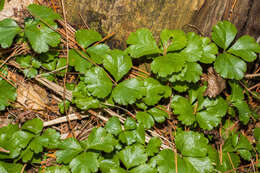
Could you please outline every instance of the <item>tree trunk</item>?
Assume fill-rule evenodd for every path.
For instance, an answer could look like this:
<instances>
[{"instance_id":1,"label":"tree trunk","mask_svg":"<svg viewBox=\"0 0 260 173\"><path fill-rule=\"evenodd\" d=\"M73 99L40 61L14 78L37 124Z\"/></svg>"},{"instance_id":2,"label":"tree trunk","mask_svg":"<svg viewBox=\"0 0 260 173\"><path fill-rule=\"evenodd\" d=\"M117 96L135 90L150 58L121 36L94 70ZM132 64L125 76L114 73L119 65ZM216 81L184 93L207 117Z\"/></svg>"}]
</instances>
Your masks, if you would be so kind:
<instances>
[{"instance_id":1,"label":"tree trunk","mask_svg":"<svg viewBox=\"0 0 260 173\"><path fill-rule=\"evenodd\" d=\"M109 44L111 47L122 48L126 47L125 41L130 33L139 28L149 28L157 39L159 38L159 34L162 29L182 29L186 31L191 31L200 32L206 36L210 35L212 26L221 20L228 20L235 24L240 34L248 34L253 36L257 39L260 34L260 8L260 4L255 0L148 0L84 0L66 0L67 15L69 22L80 27L84 27L82 19L88 24L90 28L93 28L105 35L114 32L117 34L111 39Z\"/></svg>"}]
</instances>

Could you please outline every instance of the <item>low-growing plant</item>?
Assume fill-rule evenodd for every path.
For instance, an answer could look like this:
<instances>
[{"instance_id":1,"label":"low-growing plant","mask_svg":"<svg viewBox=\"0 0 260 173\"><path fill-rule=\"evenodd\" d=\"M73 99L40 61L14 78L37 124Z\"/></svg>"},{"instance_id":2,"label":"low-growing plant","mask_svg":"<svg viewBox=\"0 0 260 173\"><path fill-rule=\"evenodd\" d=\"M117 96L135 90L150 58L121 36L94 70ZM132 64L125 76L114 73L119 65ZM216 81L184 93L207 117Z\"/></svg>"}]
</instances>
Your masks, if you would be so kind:
<instances>
[{"instance_id":1,"label":"low-growing plant","mask_svg":"<svg viewBox=\"0 0 260 173\"><path fill-rule=\"evenodd\" d=\"M38 119L29 120L20 127L11 124L0 129L0 157L0 172L20 172L23 168L22 162L39 167L41 162L48 158L48 151L54 151L57 163L50 167L40 167L41 172L83 172L87 173L100 171L106 173L124 172L137 173L149 173L158 172L162 173L189 172L200 173L223 172L237 168L241 162L247 162L256 159L256 154L259 150L259 128L254 128L256 143L256 148L239 130L234 128L233 120L237 120L241 125L246 125L259 116L249 106L242 87L238 81L243 79L247 68L246 62L253 62L260 51L260 45L251 37L246 35L235 40L237 33L236 27L228 21L221 21L214 26L210 37L203 37L193 32L186 33L181 30L163 30L160 35L160 41L158 45L150 30L143 28L137 30L129 35L127 42L128 46L125 50L111 49L102 42L102 35L93 30L80 29L75 32L75 45L68 50L68 65L66 58L59 57L59 50L63 48L57 20L62 20L61 16L48 7L33 4L27 7L32 16L25 19L23 27L19 26L14 19L5 19L0 22L0 47L7 49L14 45L26 45L29 50L26 54L16 56L15 61L20 64L22 71L27 78L34 78L39 75L55 82L62 78L67 70L78 72L77 85L67 85L73 94L73 101L59 104L60 112L65 113L69 105L75 105L79 110L100 109L110 107L130 110L134 107L136 111L135 119L128 117L122 127L118 118L111 117L104 127L94 128L86 140L80 141L73 138L60 139L60 134L52 129L43 130L43 122ZM145 131L151 128L157 123L163 123L169 116L169 112L164 106L172 108L173 113L179 122L177 131L173 133L176 151L168 149L160 150L161 142L159 138L153 138L145 144ZM16 90L5 78L8 66L1 65L0 92L0 111L4 109L16 100ZM224 87L213 96L206 94L210 84L200 79L208 66L212 68L216 78L220 78L223 84L227 81L228 87L226 94L222 94ZM220 152L209 135L201 132L213 130L221 127L223 146ZM150 71L139 70L136 66L145 63L150 67ZM254 97L259 98L258 94L254 92ZM137 72L131 73L134 68Z\"/></svg>"}]
</instances>

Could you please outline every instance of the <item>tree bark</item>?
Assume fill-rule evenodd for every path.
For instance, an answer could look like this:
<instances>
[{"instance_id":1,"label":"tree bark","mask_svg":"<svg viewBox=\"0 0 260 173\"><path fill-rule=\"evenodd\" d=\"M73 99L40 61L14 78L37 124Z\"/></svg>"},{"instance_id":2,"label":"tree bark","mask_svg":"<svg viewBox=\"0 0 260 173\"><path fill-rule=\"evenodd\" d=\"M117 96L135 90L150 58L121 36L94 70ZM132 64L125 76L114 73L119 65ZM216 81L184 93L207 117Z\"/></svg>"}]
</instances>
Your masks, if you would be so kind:
<instances>
[{"instance_id":1,"label":"tree bark","mask_svg":"<svg viewBox=\"0 0 260 173\"><path fill-rule=\"evenodd\" d=\"M160 31L166 28L169 29L182 29L186 31L191 31L200 32L208 37L211 32L212 26L221 20L228 20L235 24L240 34L249 34L258 39L260 32L260 5L256 0L148 0L83 0L67 0L66 3L67 15L69 22L80 27L84 27L83 22L80 16L81 15L90 28L95 29L105 35L113 32L117 33L110 41L109 45L118 48L125 48L126 46L125 41L130 33L139 28L149 28L153 33L156 39L158 40Z\"/></svg>"}]
</instances>

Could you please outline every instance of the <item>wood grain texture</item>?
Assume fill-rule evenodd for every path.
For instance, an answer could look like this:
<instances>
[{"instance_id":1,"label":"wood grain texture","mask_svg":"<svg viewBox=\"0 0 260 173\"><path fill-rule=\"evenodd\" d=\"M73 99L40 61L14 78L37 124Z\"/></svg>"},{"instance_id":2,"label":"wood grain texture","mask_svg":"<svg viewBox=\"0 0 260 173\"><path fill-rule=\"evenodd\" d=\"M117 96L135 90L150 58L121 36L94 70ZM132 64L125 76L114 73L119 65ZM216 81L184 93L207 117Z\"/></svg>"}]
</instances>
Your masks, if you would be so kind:
<instances>
[{"instance_id":1,"label":"wood grain texture","mask_svg":"<svg viewBox=\"0 0 260 173\"><path fill-rule=\"evenodd\" d=\"M120 48L126 47L125 42L129 34L139 28L149 28L153 33L158 41L160 31L165 28L170 29L183 29L186 31L199 31L190 25L195 26L203 33L208 36L210 35L212 26L221 20L229 20L235 24L240 32L241 33L252 33L256 29L255 26L260 24L258 11L260 7L258 0L148 0L85 0L67 0L66 3L69 21L74 25L83 26L83 23L78 13L80 13L89 26L95 29L105 35L112 32L116 32L116 36L110 41L110 46ZM254 36L260 35L257 32Z\"/></svg>"}]
</instances>

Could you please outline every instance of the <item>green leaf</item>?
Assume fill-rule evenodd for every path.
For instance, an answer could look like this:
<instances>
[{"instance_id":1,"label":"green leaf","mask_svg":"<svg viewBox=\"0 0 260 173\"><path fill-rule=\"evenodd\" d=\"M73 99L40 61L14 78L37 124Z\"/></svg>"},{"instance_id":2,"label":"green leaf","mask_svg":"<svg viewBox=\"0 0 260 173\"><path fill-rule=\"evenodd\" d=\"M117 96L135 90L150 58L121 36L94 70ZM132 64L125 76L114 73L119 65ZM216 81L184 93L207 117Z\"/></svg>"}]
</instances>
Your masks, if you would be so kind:
<instances>
[{"instance_id":1,"label":"green leaf","mask_svg":"<svg viewBox=\"0 0 260 173\"><path fill-rule=\"evenodd\" d=\"M21 29L20 28L17 24L13 19L8 18L1 21L0 22L0 43L2 48L7 48L11 46L14 38L19 33ZM0 0L2 1L4 0Z\"/></svg>"},{"instance_id":2,"label":"green leaf","mask_svg":"<svg viewBox=\"0 0 260 173\"><path fill-rule=\"evenodd\" d=\"M204 110L201 111L198 109L199 112L196 114L196 118L201 128L209 130L211 130L215 127L221 122L221 118L226 114L228 108L228 104L222 97L218 97L214 100L211 100L205 105L203 107Z\"/></svg>"},{"instance_id":3,"label":"green leaf","mask_svg":"<svg viewBox=\"0 0 260 173\"><path fill-rule=\"evenodd\" d=\"M22 68L29 68L31 66L32 56L30 55L22 56L24 55L16 57L16 62L20 64Z\"/></svg>"},{"instance_id":4,"label":"green leaf","mask_svg":"<svg viewBox=\"0 0 260 173\"><path fill-rule=\"evenodd\" d=\"M44 21L46 22L50 21L53 22L53 21L58 19L62 19L60 15L53 11L53 9L49 8L46 6L34 4L32 4L27 7L29 11L34 17Z\"/></svg>"},{"instance_id":5,"label":"green leaf","mask_svg":"<svg viewBox=\"0 0 260 173\"><path fill-rule=\"evenodd\" d=\"M99 45L92 46L87 49L87 53L89 54L91 59L96 63L98 64L102 64L103 63L104 55L106 55L110 50L108 46L104 44L97 44Z\"/></svg>"},{"instance_id":6,"label":"green leaf","mask_svg":"<svg viewBox=\"0 0 260 173\"><path fill-rule=\"evenodd\" d=\"M255 53L260 53L260 48L259 44L255 41L255 39L249 36L245 35L245 36L240 37L236 42L228 51L228 52L233 54L242 58L246 61L250 62L254 61L257 57L257 54Z\"/></svg>"},{"instance_id":7,"label":"green leaf","mask_svg":"<svg viewBox=\"0 0 260 173\"><path fill-rule=\"evenodd\" d=\"M127 50L133 58L139 58L146 55L156 54L159 53L159 49L157 46L156 42L153 37L151 32L147 29L143 29L138 29L137 31L130 34L127 40L127 44L131 44L130 45L127 49Z\"/></svg>"},{"instance_id":8,"label":"green leaf","mask_svg":"<svg viewBox=\"0 0 260 173\"><path fill-rule=\"evenodd\" d=\"M57 158L56 159L58 163L63 163L68 164L66 163L72 162L70 161L81 152L83 151L83 149L80 144L76 139L72 138L68 138L66 139L60 143L59 147L57 147L61 150L57 150L56 154Z\"/></svg>"},{"instance_id":9,"label":"green leaf","mask_svg":"<svg viewBox=\"0 0 260 173\"><path fill-rule=\"evenodd\" d=\"M136 114L136 118L138 122L143 124L145 129L149 129L154 125L154 121L151 115L146 112L139 112Z\"/></svg>"},{"instance_id":10,"label":"green leaf","mask_svg":"<svg viewBox=\"0 0 260 173\"><path fill-rule=\"evenodd\" d=\"M184 124L186 125L190 125L194 123L195 121L195 114L193 114L193 110L192 106L187 99L181 96L174 96L172 101L171 106L174 110L174 114L179 114L178 119L179 120Z\"/></svg>"},{"instance_id":11,"label":"green leaf","mask_svg":"<svg viewBox=\"0 0 260 173\"><path fill-rule=\"evenodd\" d=\"M35 52L40 54L41 53L47 52L49 50L49 46L54 47L56 47L60 42L60 35L47 26L43 23L37 20L33 21L32 20L25 23L25 35L28 39L32 47ZM56 24L51 27L56 28L57 26Z\"/></svg>"},{"instance_id":12,"label":"green leaf","mask_svg":"<svg viewBox=\"0 0 260 173\"><path fill-rule=\"evenodd\" d=\"M222 165L218 159L217 167L216 165L217 170L221 171L222 172L228 171L233 169L233 167L236 168L238 167L240 163L240 159L238 155L234 153L229 153L223 152L222 157ZM232 160L232 164L231 162Z\"/></svg>"},{"instance_id":13,"label":"green leaf","mask_svg":"<svg viewBox=\"0 0 260 173\"><path fill-rule=\"evenodd\" d=\"M128 73L132 66L132 61L130 57L123 51L119 50L113 50L104 56L103 64L106 69L107 70L111 73L116 81L119 81L124 75Z\"/></svg>"},{"instance_id":14,"label":"green leaf","mask_svg":"<svg viewBox=\"0 0 260 173\"><path fill-rule=\"evenodd\" d=\"M238 101L237 101L232 104L238 109L239 115L239 120L245 125L249 122L250 118L250 117L252 114L252 113L248 105L245 101L242 100Z\"/></svg>"},{"instance_id":15,"label":"green leaf","mask_svg":"<svg viewBox=\"0 0 260 173\"><path fill-rule=\"evenodd\" d=\"M249 161L252 159L252 155L250 151L242 149L241 149L239 150L238 151L238 152L243 159Z\"/></svg>"},{"instance_id":16,"label":"green leaf","mask_svg":"<svg viewBox=\"0 0 260 173\"><path fill-rule=\"evenodd\" d=\"M157 104L163 97L165 98L170 97L170 96L172 92L170 87L168 86L163 85L159 83L160 82L152 78L146 78L144 81L144 86L146 90L146 94L144 98L143 99L145 104L149 105L149 106Z\"/></svg>"},{"instance_id":17,"label":"green leaf","mask_svg":"<svg viewBox=\"0 0 260 173\"><path fill-rule=\"evenodd\" d=\"M199 173L212 173L214 168L213 165L208 157L199 158L189 157L184 157L184 161L190 163L195 170Z\"/></svg>"},{"instance_id":18,"label":"green leaf","mask_svg":"<svg viewBox=\"0 0 260 173\"><path fill-rule=\"evenodd\" d=\"M0 11L2 11L4 7L5 3L5 0L1 0L0 3Z\"/></svg>"},{"instance_id":19,"label":"green leaf","mask_svg":"<svg viewBox=\"0 0 260 173\"><path fill-rule=\"evenodd\" d=\"M254 128L254 136L256 141L260 142L260 128L259 127L255 127L257 128Z\"/></svg>"},{"instance_id":20,"label":"green leaf","mask_svg":"<svg viewBox=\"0 0 260 173\"><path fill-rule=\"evenodd\" d=\"M177 153L175 153L171 150L169 149L165 149L161 151L160 152L157 156L155 156L156 163L158 168L158 172L161 173L177 173L175 172L182 173L195 173L193 169L190 166L190 165L183 161L183 159L179 156L178 155L176 156ZM177 160L177 166L176 166L175 162L175 157ZM176 167L178 169L176 172Z\"/></svg>"},{"instance_id":21,"label":"green leaf","mask_svg":"<svg viewBox=\"0 0 260 173\"><path fill-rule=\"evenodd\" d=\"M136 142L136 132L133 130L129 131L125 131L121 132L119 136L119 140L123 143L127 145L131 145Z\"/></svg>"},{"instance_id":22,"label":"green leaf","mask_svg":"<svg viewBox=\"0 0 260 173\"><path fill-rule=\"evenodd\" d=\"M178 92L184 92L188 90L189 88L189 83L181 81L176 81L178 82L173 82L172 85L173 85L173 89L177 91ZM171 77L170 81L172 79Z\"/></svg>"},{"instance_id":23,"label":"green leaf","mask_svg":"<svg viewBox=\"0 0 260 173\"><path fill-rule=\"evenodd\" d=\"M157 173L157 170L154 168L153 168L150 166L146 164L142 164L144 165L141 165L137 167L130 170L130 173Z\"/></svg>"},{"instance_id":24,"label":"green leaf","mask_svg":"<svg viewBox=\"0 0 260 173\"><path fill-rule=\"evenodd\" d=\"M208 143L208 139L206 138L201 134L197 132L189 131L179 131L181 132L177 132L175 139L176 148L180 151L183 156L194 157L205 157L207 154L208 149L207 148Z\"/></svg>"},{"instance_id":25,"label":"green leaf","mask_svg":"<svg viewBox=\"0 0 260 173\"><path fill-rule=\"evenodd\" d=\"M11 163L7 163L7 162L0 161L0 172L3 173L21 173L23 166L22 164Z\"/></svg>"},{"instance_id":26,"label":"green leaf","mask_svg":"<svg viewBox=\"0 0 260 173\"><path fill-rule=\"evenodd\" d=\"M181 30L171 30L165 29L161 32L160 37L162 43L162 47L168 51L174 51L183 49L186 46L187 42L186 34Z\"/></svg>"},{"instance_id":27,"label":"green leaf","mask_svg":"<svg viewBox=\"0 0 260 173\"><path fill-rule=\"evenodd\" d=\"M92 44L96 42L101 40L102 38L102 37L99 33L92 29L90 30L80 29L82 30L77 30L76 34L75 32L76 41L84 48L86 48Z\"/></svg>"},{"instance_id":28,"label":"green leaf","mask_svg":"<svg viewBox=\"0 0 260 173\"><path fill-rule=\"evenodd\" d=\"M202 70L201 66L197 63L191 62L187 62L185 68L183 70L185 71L183 77L182 76L181 81L194 82L194 83L200 80L200 76L202 75Z\"/></svg>"},{"instance_id":29,"label":"green leaf","mask_svg":"<svg viewBox=\"0 0 260 173\"><path fill-rule=\"evenodd\" d=\"M68 109L69 111L70 104L71 103L67 100L63 101L61 101L58 105L60 113L63 114L67 112ZM64 101L65 102L65 106L64 103Z\"/></svg>"},{"instance_id":30,"label":"green leaf","mask_svg":"<svg viewBox=\"0 0 260 173\"><path fill-rule=\"evenodd\" d=\"M188 43L187 42L187 47L183 50L181 52L182 56L186 56L186 60L189 62L194 62L199 61L202 55L203 51L202 46L202 42L199 35L198 35L193 32L189 32L187 35Z\"/></svg>"},{"instance_id":31,"label":"green leaf","mask_svg":"<svg viewBox=\"0 0 260 173\"><path fill-rule=\"evenodd\" d=\"M9 105L9 102L12 102L16 100L16 96L17 96L16 92L16 88L15 88L7 82L4 80L0 80L0 94L1 92L0 97L0 111L3 110L5 110L5 107Z\"/></svg>"},{"instance_id":32,"label":"green leaf","mask_svg":"<svg viewBox=\"0 0 260 173\"><path fill-rule=\"evenodd\" d=\"M100 98L104 98L109 95L112 89L113 84L109 78L108 77L106 73L103 68L99 67L93 67L87 72L85 76L85 80L84 80L87 85L88 90L89 90L92 95L97 97Z\"/></svg>"},{"instance_id":33,"label":"green leaf","mask_svg":"<svg viewBox=\"0 0 260 173\"><path fill-rule=\"evenodd\" d=\"M119 104L125 105L132 104L138 99L140 99L144 96L145 90L143 81L139 80L141 79L131 78L133 79L129 79L125 80L117 85L114 89L112 93L112 96L115 102L116 102Z\"/></svg>"},{"instance_id":34,"label":"green leaf","mask_svg":"<svg viewBox=\"0 0 260 173\"><path fill-rule=\"evenodd\" d=\"M43 124L42 120L38 119L40 118L36 118L25 122L23 126L22 127L23 130L26 130L35 134L37 134L41 133L41 132L43 128Z\"/></svg>"},{"instance_id":35,"label":"green leaf","mask_svg":"<svg viewBox=\"0 0 260 173\"><path fill-rule=\"evenodd\" d=\"M237 146L236 147L237 149L241 149L252 150L252 146L248 139L246 139L248 138L243 135L240 135L240 138Z\"/></svg>"},{"instance_id":36,"label":"green leaf","mask_svg":"<svg viewBox=\"0 0 260 173\"><path fill-rule=\"evenodd\" d=\"M239 58L227 53L223 53L218 56L214 64L214 67L217 73L219 73L222 77L230 79L234 79L239 80L243 78L247 68L246 64L243 60L239 59Z\"/></svg>"},{"instance_id":37,"label":"green leaf","mask_svg":"<svg viewBox=\"0 0 260 173\"><path fill-rule=\"evenodd\" d=\"M59 58L57 62L56 70L61 69L59 68L63 68L66 67L67 63L67 59L65 58ZM59 70L60 71L56 74L63 77L65 73L66 70L64 68L63 70Z\"/></svg>"},{"instance_id":38,"label":"green leaf","mask_svg":"<svg viewBox=\"0 0 260 173\"><path fill-rule=\"evenodd\" d=\"M136 129L137 125L136 126L136 121L131 117L127 117L125 123L124 121L124 126L125 130L132 130Z\"/></svg>"},{"instance_id":39,"label":"green leaf","mask_svg":"<svg viewBox=\"0 0 260 173\"><path fill-rule=\"evenodd\" d=\"M120 173L119 159L118 158L115 154L113 157L114 158L109 159L105 159L107 158L101 160L100 163L100 169L102 173L113 173L113 171L116 173ZM114 171L116 170L118 170L118 171ZM127 172L122 172L125 173Z\"/></svg>"},{"instance_id":40,"label":"green leaf","mask_svg":"<svg viewBox=\"0 0 260 173\"><path fill-rule=\"evenodd\" d=\"M200 62L209 64L215 61L216 57L216 55L218 52L218 47L213 43L211 43L211 40L207 37L201 37L202 42L202 46L203 50L202 57L200 58Z\"/></svg>"},{"instance_id":41,"label":"green leaf","mask_svg":"<svg viewBox=\"0 0 260 173\"><path fill-rule=\"evenodd\" d=\"M30 78L34 78L38 73L37 69L33 68L27 68L29 69L24 69L23 72L26 77Z\"/></svg>"},{"instance_id":42,"label":"green leaf","mask_svg":"<svg viewBox=\"0 0 260 173\"><path fill-rule=\"evenodd\" d=\"M136 135L136 141L144 145L145 143L145 132L144 125L140 123L139 123L135 131L134 131Z\"/></svg>"},{"instance_id":43,"label":"green leaf","mask_svg":"<svg viewBox=\"0 0 260 173\"><path fill-rule=\"evenodd\" d=\"M231 96L231 102L234 102L244 100L244 96L243 89L238 83L239 82L233 81L229 81L229 85L231 86L231 93L230 98Z\"/></svg>"},{"instance_id":44,"label":"green leaf","mask_svg":"<svg viewBox=\"0 0 260 173\"><path fill-rule=\"evenodd\" d=\"M22 160L24 163L25 163L29 162L32 158L33 156L33 152L28 148L27 147L24 151L23 150L21 154Z\"/></svg>"},{"instance_id":45,"label":"green leaf","mask_svg":"<svg viewBox=\"0 0 260 173\"><path fill-rule=\"evenodd\" d=\"M119 158L127 169L129 169L135 166L141 165L142 164L146 162L148 157L143 146L138 144L136 144L134 145L125 147L125 149L121 150L118 154Z\"/></svg>"},{"instance_id":46,"label":"green leaf","mask_svg":"<svg viewBox=\"0 0 260 173\"><path fill-rule=\"evenodd\" d=\"M107 132L112 134L115 135L119 135L117 134L121 133L122 129L119 118L117 117L113 117L109 118L109 119L107 123L106 122L105 128Z\"/></svg>"},{"instance_id":47,"label":"green leaf","mask_svg":"<svg viewBox=\"0 0 260 173\"><path fill-rule=\"evenodd\" d=\"M115 146L116 146L118 142L117 141L110 133L107 133L105 129L100 127L100 128L96 129L98 128L93 129L89 135L87 140L86 142L86 146L88 149L92 149L100 151L105 151L103 152L109 153L113 151Z\"/></svg>"},{"instance_id":48,"label":"green leaf","mask_svg":"<svg viewBox=\"0 0 260 173\"><path fill-rule=\"evenodd\" d=\"M168 113L156 107L150 109L149 108L148 113L152 115L154 119L157 123L162 123L164 122L167 117L168 119ZM162 109L164 109L163 107Z\"/></svg>"},{"instance_id":49,"label":"green leaf","mask_svg":"<svg viewBox=\"0 0 260 173\"><path fill-rule=\"evenodd\" d=\"M40 173L70 173L69 169L68 168L64 166L60 166L56 165L57 166L46 167L48 168L44 169L45 170Z\"/></svg>"},{"instance_id":50,"label":"green leaf","mask_svg":"<svg viewBox=\"0 0 260 173\"><path fill-rule=\"evenodd\" d=\"M217 45L225 50L226 50L235 38L236 34L237 34L237 30L235 26L231 23L227 21L220 21L222 22L218 22L218 24L213 27L212 38L213 40Z\"/></svg>"},{"instance_id":51,"label":"green leaf","mask_svg":"<svg viewBox=\"0 0 260 173\"><path fill-rule=\"evenodd\" d=\"M186 60L186 56L181 55L183 54L174 53L170 53L165 56L162 56L155 58L151 64L151 70L155 73L162 77L167 77L167 76L172 74L172 73L181 71L183 67Z\"/></svg>"},{"instance_id":52,"label":"green leaf","mask_svg":"<svg viewBox=\"0 0 260 173\"><path fill-rule=\"evenodd\" d=\"M153 156L160 151L160 147L162 143L160 139L161 138L156 137L154 137L150 139L148 143L146 148L146 152L148 155L149 156Z\"/></svg>"},{"instance_id":53,"label":"green leaf","mask_svg":"<svg viewBox=\"0 0 260 173\"><path fill-rule=\"evenodd\" d=\"M90 95L87 90L86 84L85 83L81 81L75 88L73 92L73 98L72 102L76 104L77 107L83 110L87 110L93 108L93 109L98 108L100 107L100 103L99 100L95 99L92 97Z\"/></svg>"},{"instance_id":54,"label":"green leaf","mask_svg":"<svg viewBox=\"0 0 260 173\"><path fill-rule=\"evenodd\" d=\"M86 73L88 69L92 66L90 62L81 56L84 55L86 57L88 57L85 53L81 51L81 54L79 54L76 50L72 49L70 49L69 52L69 65L75 67L75 70L80 72L82 73Z\"/></svg>"},{"instance_id":55,"label":"green leaf","mask_svg":"<svg viewBox=\"0 0 260 173\"><path fill-rule=\"evenodd\" d=\"M69 165L71 169L72 173L89 173L96 172L98 171L99 163L97 159L98 159L99 155L98 153L90 152L84 152L76 157L71 161Z\"/></svg>"},{"instance_id":56,"label":"green leaf","mask_svg":"<svg viewBox=\"0 0 260 173\"><path fill-rule=\"evenodd\" d=\"M55 69L57 65L57 59L55 59L52 61L41 64L43 65L41 66L47 70L51 71L55 70Z\"/></svg>"}]
</instances>

